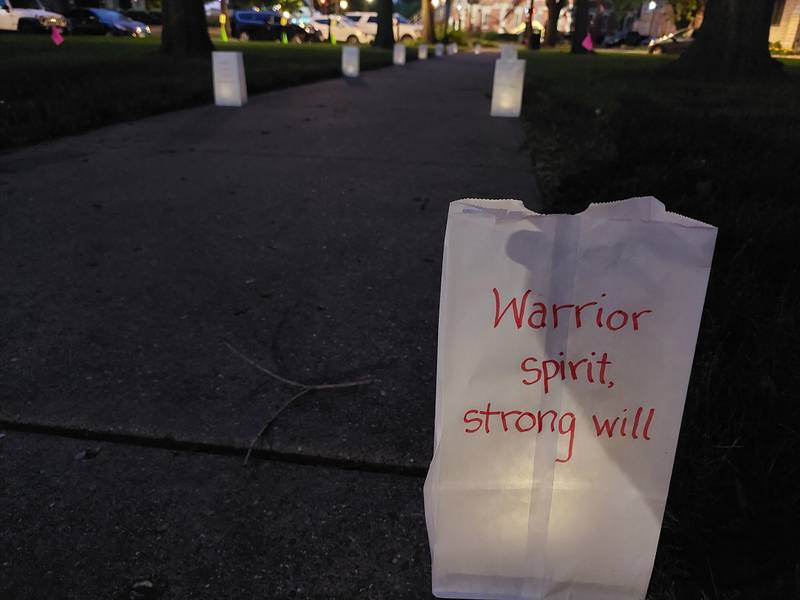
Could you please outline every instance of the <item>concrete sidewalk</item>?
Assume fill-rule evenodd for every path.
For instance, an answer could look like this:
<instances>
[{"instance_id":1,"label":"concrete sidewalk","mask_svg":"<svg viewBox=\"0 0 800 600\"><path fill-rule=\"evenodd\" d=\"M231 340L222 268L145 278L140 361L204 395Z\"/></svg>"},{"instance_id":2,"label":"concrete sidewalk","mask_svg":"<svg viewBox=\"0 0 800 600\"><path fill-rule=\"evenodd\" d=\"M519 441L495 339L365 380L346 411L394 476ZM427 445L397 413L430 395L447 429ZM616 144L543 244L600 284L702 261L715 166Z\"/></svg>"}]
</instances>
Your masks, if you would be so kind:
<instances>
[{"instance_id":1,"label":"concrete sidewalk","mask_svg":"<svg viewBox=\"0 0 800 600\"><path fill-rule=\"evenodd\" d=\"M442 243L448 202L463 197L516 197L537 208L536 188L520 122L488 117L493 57L462 55L366 73L359 81L332 80L255 97L245 109L199 108L156 117L34 147L0 157L0 280L5 281L0 316L0 419L7 430L0 442L0 475L8 485L0 501L0 543L16 552L0 566L0 585L15 598L128 598L136 581L151 581L133 591L142 598L349 597L417 597L429 594L429 567L420 487L432 446L436 330ZM231 351L229 345L285 377L310 384L372 378L373 384L347 390L316 392L297 401L276 420L261 455L282 461L259 461L254 469L240 468L241 451L294 390L265 376Z\"/></svg>"}]
</instances>

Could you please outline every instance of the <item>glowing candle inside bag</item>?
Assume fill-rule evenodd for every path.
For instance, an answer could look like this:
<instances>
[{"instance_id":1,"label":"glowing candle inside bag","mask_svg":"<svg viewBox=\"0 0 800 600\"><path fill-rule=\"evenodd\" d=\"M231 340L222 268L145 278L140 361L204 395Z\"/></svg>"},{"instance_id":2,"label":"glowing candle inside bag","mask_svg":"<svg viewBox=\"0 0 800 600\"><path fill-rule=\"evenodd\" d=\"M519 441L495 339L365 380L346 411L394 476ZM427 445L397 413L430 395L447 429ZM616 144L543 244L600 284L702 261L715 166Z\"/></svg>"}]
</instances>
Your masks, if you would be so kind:
<instances>
[{"instance_id":1,"label":"glowing candle inside bag","mask_svg":"<svg viewBox=\"0 0 800 600\"><path fill-rule=\"evenodd\" d=\"M444 54L444 45L441 43L437 43L435 46L435 56L438 57L442 57Z\"/></svg>"},{"instance_id":2,"label":"glowing candle inside bag","mask_svg":"<svg viewBox=\"0 0 800 600\"><path fill-rule=\"evenodd\" d=\"M418 48L418 59L421 60L427 60L428 56L428 46L425 44L420 44Z\"/></svg>"},{"instance_id":3,"label":"glowing candle inside bag","mask_svg":"<svg viewBox=\"0 0 800 600\"><path fill-rule=\"evenodd\" d=\"M345 77L358 77L359 73L359 47L347 45L342 47L342 72Z\"/></svg>"},{"instance_id":4,"label":"glowing candle inside bag","mask_svg":"<svg viewBox=\"0 0 800 600\"><path fill-rule=\"evenodd\" d=\"M593 205L574 215L534 213L517 200L482 200L475 197L451 203L444 241L439 319L433 457L424 486L425 514L432 558L431 587L436 598L528 600L641 600L646 597L659 539L717 232L714 227L666 210L665 205L651 196ZM596 368L589 384L586 356L597 365L612 356L604 385ZM553 387L543 387L548 376Z\"/></svg>"},{"instance_id":5,"label":"glowing candle inside bag","mask_svg":"<svg viewBox=\"0 0 800 600\"><path fill-rule=\"evenodd\" d=\"M247 92L242 52L212 52L213 60L212 65L215 102L216 106L229 106L240 107L247 103Z\"/></svg>"},{"instance_id":6,"label":"glowing candle inside bag","mask_svg":"<svg viewBox=\"0 0 800 600\"><path fill-rule=\"evenodd\" d=\"M518 58L518 52L516 46L509 44L500 44L501 54L501 60L513 60Z\"/></svg>"},{"instance_id":7,"label":"glowing candle inside bag","mask_svg":"<svg viewBox=\"0 0 800 600\"><path fill-rule=\"evenodd\" d=\"M406 61L406 48L404 44L400 43L395 43L393 51L393 61L394 65L404 65Z\"/></svg>"},{"instance_id":8,"label":"glowing candle inside bag","mask_svg":"<svg viewBox=\"0 0 800 600\"><path fill-rule=\"evenodd\" d=\"M500 59L495 61L495 65L491 107L490 115L494 117L519 117L521 109L526 61L517 59L509 60Z\"/></svg>"}]
</instances>

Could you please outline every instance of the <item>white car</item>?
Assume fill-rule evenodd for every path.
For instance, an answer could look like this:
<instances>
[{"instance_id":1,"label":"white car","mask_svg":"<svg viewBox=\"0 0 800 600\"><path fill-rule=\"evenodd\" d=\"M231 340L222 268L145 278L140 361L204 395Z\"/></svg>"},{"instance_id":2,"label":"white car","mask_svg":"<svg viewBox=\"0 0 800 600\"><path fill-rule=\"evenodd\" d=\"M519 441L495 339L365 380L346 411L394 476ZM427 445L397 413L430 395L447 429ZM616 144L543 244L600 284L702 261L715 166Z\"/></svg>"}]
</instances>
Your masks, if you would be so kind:
<instances>
[{"instance_id":1,"label":"white car","mask_svg":"<svg viewBox=\"0 0 800 600\"><path fill-rule=\"evenodd\" d=\"M24 33L32 33L46 31L52 27L67 28L67 20L63 15L47 11L38 0L12 0L0 0L0 30L13 31Z\"/></svg>"},{"instance_id":2,"label":"white car","mask_svg":"<svg viewBox=\"0 0 800 600\"><path fill-rule=\"evenodd\" d=\"M394 36L397 41L411 41L420 39L422 36L422 25L410 23L407 19L398 13L394 13L393 20ZM352 11L345 14L365 33L369 36L371 41L375 39L377 32L377 12Z\"/></svg>"},{"instance_id":3,"label":"white car","mask_svg":"<svg viewBox=\"0 0 800 600\"><path fill-rule=\"evenodd\" d=\"M331 28L330 24L332 19L333 25L333 35L335 41L342 42L346 42L350 44L369 43L372 38L361 30L356 24L345 16L335 15L316 15L310 20L310 24L319 32L321 41L328 41Z\"/></svg>"}]
</instances>

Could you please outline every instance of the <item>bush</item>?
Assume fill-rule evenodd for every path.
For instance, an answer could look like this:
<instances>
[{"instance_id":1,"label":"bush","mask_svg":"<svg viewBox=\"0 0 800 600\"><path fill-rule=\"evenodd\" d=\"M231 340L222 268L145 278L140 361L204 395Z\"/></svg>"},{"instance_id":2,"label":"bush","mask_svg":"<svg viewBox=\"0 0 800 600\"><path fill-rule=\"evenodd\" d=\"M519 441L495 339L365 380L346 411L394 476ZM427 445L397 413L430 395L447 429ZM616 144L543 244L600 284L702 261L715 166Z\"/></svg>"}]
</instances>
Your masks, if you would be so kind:
<instances>
[{"instance_id":1,"label":"bush","mask_svg":"<svg viewBox=\"0 0 800 600\"><path fill-rule=\"evenodd\" d=\"M470 44L470 40L468 35L465 31L461 30L458 30L449 32L449 41L456 43L460 46L466 46Z\"/></svg>"},{"instance_id":2,"label":"bush","mask_svg":"<svg viewBox=\"0 0 800 600\"><path fill-rule=\"evenodd\" d=\"M469 36L464 30L454 30L449 27L448 34L448 42L454 42L460 45L466 45ZM444 41L445 35L444 24L437 24L435 29L437 40Z\"/></svg>"}]
</instances>

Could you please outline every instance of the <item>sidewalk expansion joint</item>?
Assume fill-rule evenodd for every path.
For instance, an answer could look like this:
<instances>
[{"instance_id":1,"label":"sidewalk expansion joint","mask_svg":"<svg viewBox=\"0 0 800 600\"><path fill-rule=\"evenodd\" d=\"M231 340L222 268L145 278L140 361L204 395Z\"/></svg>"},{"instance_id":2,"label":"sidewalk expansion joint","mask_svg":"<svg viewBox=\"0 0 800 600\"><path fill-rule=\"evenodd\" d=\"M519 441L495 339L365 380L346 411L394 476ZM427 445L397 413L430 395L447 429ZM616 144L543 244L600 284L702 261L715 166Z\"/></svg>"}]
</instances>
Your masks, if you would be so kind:
<instances>
[{"instance_id":1,"label":"sidewalk expansion joint","mask_svg":"<svg viewBox=\"0 0 800 600\"><path fill-rule=\"evenodd\" d=\"M24 422L0 418L0 429L7 431L42 435L81 440L111 443L130 446L222 456L233 456L244 457L248 449L219 443L183 440L168 436L161 437L113 431L102 431L59 425ZM420 478L427 476L426 466L384 463L290 452L261 448L254 448L250 458L305 466Z\"/></svg>"}]
</instances>

